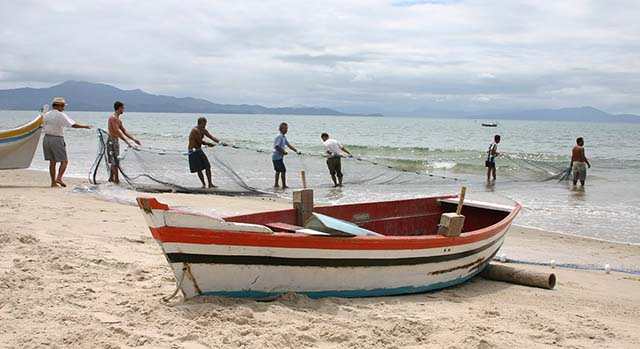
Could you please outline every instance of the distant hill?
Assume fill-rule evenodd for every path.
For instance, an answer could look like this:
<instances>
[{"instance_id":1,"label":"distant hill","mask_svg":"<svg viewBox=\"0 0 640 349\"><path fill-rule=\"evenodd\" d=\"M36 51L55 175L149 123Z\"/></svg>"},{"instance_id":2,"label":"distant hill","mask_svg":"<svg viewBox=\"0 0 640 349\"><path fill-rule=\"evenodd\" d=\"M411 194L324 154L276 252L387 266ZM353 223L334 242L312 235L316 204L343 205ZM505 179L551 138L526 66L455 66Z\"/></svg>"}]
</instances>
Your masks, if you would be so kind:
<instances>
[{"instance_id":1,"label":"distant hill","mask_svg":"<svg viewBox=\"0 0 640 349\"><path fill-rule=\"evenodd\" d=\"M302 106L292 107L269 108L259 105L247 105L217 104L206 100L188 97L180 98L169 96L150 94L138 89L134 90L124 90L105 84L76 81L67 81L60 84L46 88L24 88L0 90L0 109L9 110L38 110L43 105L50 102L54 97L64 97L75 111L111 111L116 100L124 101L128 112L162 112L197 113L250 114L309 115L332 115L347 116L356 115L341 112L329 108L307 107Z\"/></svg>"},{"instance_id":2,"label":"distant hill","mask_svg":"<svg viewBox=\"0 0 640 349\"><path fill-rule=\"evenodd\" d=\"M610 114L595 108L586 106L585 107L554 109L541 109L517 112L496 114L489 114L468 116L464 118L495 120L531 120L554 121L578 121L601 122L629 122L640 123L640 116L631 114Z\"/></svg>"}]
</instances>

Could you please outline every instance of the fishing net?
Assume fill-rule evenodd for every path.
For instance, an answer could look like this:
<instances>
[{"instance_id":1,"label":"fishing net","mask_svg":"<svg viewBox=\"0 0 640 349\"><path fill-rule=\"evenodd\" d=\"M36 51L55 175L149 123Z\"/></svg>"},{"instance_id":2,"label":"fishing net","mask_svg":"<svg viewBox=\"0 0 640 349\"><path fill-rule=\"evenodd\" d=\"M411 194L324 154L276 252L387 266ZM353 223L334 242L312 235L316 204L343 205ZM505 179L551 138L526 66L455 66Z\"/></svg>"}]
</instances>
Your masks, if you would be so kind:
<instances>
[{"instance_id":1,"label":"fishing net","mask_svg":"<svg viewBox=\"0 0 640 349\"><path fill-rule=\"evenodd\" d=\"M119 160L120 180L138 191L161 192L167 191L189 193L209 193L235 195L283 195L283 191L274 187L274 172L271 157L271 149L233 145L202 148L211 163L213 183L219 187L212 189L202 189L200 181L195 173L189 173L188 151L150 147L122 148ZM299 155L292 152L284 158L287 169L287 185L293 189L303 187L301 172L304 171L307 186L314 189L317 196L333 200L338 200L347 196L352 200L366 200L388 198L384 193L393 192L397 195L417 194L416 188L425 188L429 186L438 186L440 191L446 192L457 191L459 178L452 176L432 173L433 168L431 164L425 161L362 156L342 159L343 188L335 188L327 169L326 159L321 154L321 147L317 147L317 152L309 152ZM110 176L110 167L107 161L107 145L108 135L105 130L98 129L98 153L89 175L90 183L97 184L106 181ZM450 185L452 189L444 188Z\"/></svg>"},{"instance_id":2,"label":"fishing net","mask_svg":"<svg viewBox=\"0 0 640 349\"><path fill-rule=\"evenodd\" d=\"M512 153L510 154L504 154L497 158L499 173L501 177L511 181L522 182L544 182L553 180L564 181L571 179L571 171L567 167L567 159L561 156L546 154L524 154Z\"/></svg>"}]
</instances>

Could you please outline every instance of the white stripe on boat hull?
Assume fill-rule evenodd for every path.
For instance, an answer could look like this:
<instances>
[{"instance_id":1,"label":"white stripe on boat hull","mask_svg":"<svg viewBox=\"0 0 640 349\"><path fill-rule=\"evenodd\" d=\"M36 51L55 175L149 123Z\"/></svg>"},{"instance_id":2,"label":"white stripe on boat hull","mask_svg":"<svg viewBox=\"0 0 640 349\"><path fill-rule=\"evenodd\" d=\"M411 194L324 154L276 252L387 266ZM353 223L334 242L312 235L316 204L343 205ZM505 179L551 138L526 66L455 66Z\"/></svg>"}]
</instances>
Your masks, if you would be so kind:
<instances>
[{"instance_id":1,"label":"white stripe on boat hull","mask_svg":"<svg viewBox=\"0 0 640 349\"><path fill-rule=\"evenodd\" d=\"M262 256L292 258L378 258L382 259L395 258L405 258L424 257L440 255L449 255L467 251L484 246L502 237L508 229L508 226L504 230L488 239L462 245L447 246L427 249L413 250L348 250L326 249L286 248L270 247L238 246L207 244L175 243L162 243L163 249L166 253L178 253L212 255Z\"/></svg>"}]
</instances>

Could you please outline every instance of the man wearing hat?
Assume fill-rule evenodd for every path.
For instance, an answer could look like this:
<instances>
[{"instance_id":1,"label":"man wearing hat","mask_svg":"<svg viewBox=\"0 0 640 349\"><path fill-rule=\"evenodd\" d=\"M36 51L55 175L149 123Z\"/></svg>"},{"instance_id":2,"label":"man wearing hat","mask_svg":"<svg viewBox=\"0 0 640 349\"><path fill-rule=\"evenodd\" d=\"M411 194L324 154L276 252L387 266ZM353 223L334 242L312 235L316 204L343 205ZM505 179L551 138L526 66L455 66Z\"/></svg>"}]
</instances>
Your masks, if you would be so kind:
<instances>
[{"instance_id":1,"label":"man wearing hat","mask_svg":"<svg viewBox=\"0 0 640 349\"><path fill-rule=\"evenodd\" d=\"M66 103L63 98L57 97L52 100L52 110L45 114L43 130L44 131L43 148L44 158L50 162L49 171L51 179L51 187L61 186L66 187L66 184L61 180L66 170L68 162L63 130L65 127L89 129L93 126L87 125L79 125L63 112L65 108ZM56 162L60 163L57 176L56 175Z\"/></svg>"}]
</instances>

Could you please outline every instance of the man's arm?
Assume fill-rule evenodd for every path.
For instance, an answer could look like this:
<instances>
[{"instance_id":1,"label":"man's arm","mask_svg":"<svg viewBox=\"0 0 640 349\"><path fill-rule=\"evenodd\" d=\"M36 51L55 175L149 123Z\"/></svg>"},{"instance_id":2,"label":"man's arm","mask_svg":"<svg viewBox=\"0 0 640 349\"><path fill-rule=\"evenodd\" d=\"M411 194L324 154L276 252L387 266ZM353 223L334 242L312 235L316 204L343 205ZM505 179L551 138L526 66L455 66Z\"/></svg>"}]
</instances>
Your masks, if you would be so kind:
<instances>
[{"instance_id":1,"label":"man's arm","mask_svg":"<svg viewBox=\"0 0 640 349\"><path fill-rule=\"evenodd\" d=\"M122 139L130 146L130 143L124 138L123 133L127 137L133 141L138 145L141 145L141 142L130 134L124 127L125 126L121 123L120 122L119 128L121 132L120 137Z\"/></svg>"},{"instance_id":2,"label":"man's arm","mask_svg":"<svg viewBox=\"0 0 640 349\"><path fill-rule=\"evenodd\" d=\"M501 153L497 151L497 144L494 144L491 151L492 152L492 156L495 157L499 156Z\"/></svg>"},{"instance_id":3,"label":"man's arm","mask_svg":"<svg viewBox=\"0 0 640 349\"><path fill-rule=\"evenodd\" d=\"M73 128L88 129L92 128L92 126L90 125L86 125L78 124L70 118L64 113L61 113L65 120L66 124L65 126Z\"/></svg>"},{"instance_id":4,"label":"man's arm","mask_svg":"<svg viewBox=\"0 0 640 349\"><path fill-rule=\"evenodd\" d=\"M576 148L572 149L572 155L570 163L570 168L573 168L573 164L575 160L575 149Z\"/></svg>"},{"instance_id":5,"label":"man's arm","mask_svg":"<svg viewBox=\"0 0 640 349\"><path fill-rule=\"evenodd\" d=\"M291 144L287 142L287 146L292 150L298 154L301 154L301 151L300 151L292 145Z\"/></svg>"},{"instance_id":6,"label":"man's arm","mask_svg":"<svg viewBox=\"0 0 640 349\"><path fill-rule=\"evenodd\" d=\"M274 148L275 150L284 155L287 155L288 154L286 150L285 150L279 146L276 145Z\"/></svg>"},{"instance_id":7,"label":"man's arm","mask_svg":"<svg viewBox=\"0 0 640 349\"><path fill-rule=\"evenodd\" d=\"M203 134L215 142L224 146L227 146L228 144L224 142L223 142L219 139L212 135L209 131L205 129ZM209 145L212 146L214 145Z\"/></svg>"},{"instance_id":8,"label":"man's arm","mask_svg":"<svg viewBox=\"0 0 640 349\"><path fill-rule=\"evenodd\" d=\"M586 157L584 148L582 148L582 154L585 161L588 166L589 169L591 166L587 158Z\"/></svg>"},{"instance_id":9,"label":"man's arm","mask_svg":"<svg viewBox=\"0 0 640 349\"><path fill-rule=\"evenodd\" d=\"M353 154L348 151L344 146L341 146L341 150L348 154L352 157L353 157Z\"/></svg>"}]
</instances>

